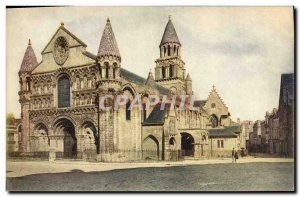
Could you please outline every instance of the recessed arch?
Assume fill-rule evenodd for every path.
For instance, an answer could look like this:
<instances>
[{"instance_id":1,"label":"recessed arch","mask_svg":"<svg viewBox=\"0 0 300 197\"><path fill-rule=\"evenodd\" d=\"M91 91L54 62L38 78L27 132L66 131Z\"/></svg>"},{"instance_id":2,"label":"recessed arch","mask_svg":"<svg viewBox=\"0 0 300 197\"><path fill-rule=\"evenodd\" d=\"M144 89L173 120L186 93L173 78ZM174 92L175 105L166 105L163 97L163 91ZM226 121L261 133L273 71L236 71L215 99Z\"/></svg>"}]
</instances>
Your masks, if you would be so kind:
<instances>
[{"instance_id":1,"label":"recessed arch","mask_svg":"<svg viewBox=\"0 0 300 197\"><path fill-rule=\"evenodd\" d=\"M182 133L181 134L181 149L183 153L184 156L189 156L193 157L194 155L194 146L195 142L194 138L190 133L184 132Z\"/></svg>"},{"instance_id":2,"label":"recessed arch","mask_svg":"<svg viewBox=\"0 0 300 197\"><path fill-rule=\"evenodd\" d=\"M174 137L171 137L169 140L169 145L171 150L176 149L176 141Z\"/></svg>"},{"instance_id":3,"label":"recessed arch","mask_svg":"<svg viewBox=\"0 0 300 197\"><path fill-rule=\"evenodd\" d=\"M142 144L143 158L143 159L148 160L158 160L159 158L159 143L157 139L152 135L150 135L144 139Z\"/></svg>"},{"instance_id":4,"label":"recessed arch","mask_svg":"<svg viewBox=\"0 0 300 197\"><path fill-rule=\"evenodd\" d=\"M62 117L60 117L56 119L53 126L54 130L54 134L58 136L62 136L62 139L57 143L61 144L62 148L61 151L63 152L63 156L67 158L76 158L77 156L77 138L75 126L70 119Z\"/></svg>"},{"instance_id":5,"label":"recessed arch","mask_svg":"<svg viewBox=\"0 0 300 197\"><path fill-rule=\"evenodd\" d=\"M214 114L212 114L209 118L209 122L211 123L211 127L213 128L218 127L219 123L219 121L218 117Z\"/></svg>"},{"instance_id":6,"label":"recessed arch","mask_svg":"<svg viewBox=\"0 0 300 197\"><path fill-rule=\"evenodd\" d=\"M40 122L36 124L34 128L33 135L35 138L35 140L33 140L35 147L34 146L35 151L48 151L50 146L50 140L48 131L48 127L42 122Z\"/></svg>"},{"instance_id":7,"label":"recessed arch","mask_svg":"<svg viewBox=\"0 0 300 197\"><path fill-rule=\"evenodd\" d=\"M131 84L128 83L124 85L122 89L123 91L123 92L127 90L128 91L134 96L136 95L136 91L135 90Z\"/></svg>"},{"instance_id":8,"label":"recessed arch","mask_svg":"<svg viewBox=\"0 0 300 197\"><path fill-rule=\"evenodd\" d=\"M99 136L96 127L94 123L90 121L86 121L81 125L82 131L84 133L82 133L85 137L85 149L88 150L95 150L98 154L99 152Z\"/></svg>"}]
</instances>

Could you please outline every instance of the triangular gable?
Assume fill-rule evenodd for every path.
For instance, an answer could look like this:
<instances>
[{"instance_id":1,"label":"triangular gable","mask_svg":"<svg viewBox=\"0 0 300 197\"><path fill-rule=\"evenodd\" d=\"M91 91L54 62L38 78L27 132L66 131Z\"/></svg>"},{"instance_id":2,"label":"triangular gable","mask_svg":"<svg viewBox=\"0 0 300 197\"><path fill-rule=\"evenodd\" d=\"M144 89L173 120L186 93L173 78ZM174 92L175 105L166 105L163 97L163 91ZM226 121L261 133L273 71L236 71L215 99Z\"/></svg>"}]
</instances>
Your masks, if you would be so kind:
<instances>
[{"instance_id":1,"label":"triangular gable","mask_svg":"<svg viewBox=\"0 0 300 197\"><path fill-rule=\"evenodd\" d=\"M69 31L62 25L61 25L54 34L48 43L42 51L41 54L43 54L47 53L52 52L54 43L57 37L61 36L65 36L67 38L69 45L69 47L79 46L83 46L86 47L87 45L73 34Z\"/></svg>"},{"instance_id":2,"label":"triangular gable","mask_svg":"<svg viewBox=\"0 0 300 197\"><path fill-rule=\"evenodd\" d=\"M223 100L218 93L214 87L213 88L210 93L207 99L206 100L205 105L203 107L204 109L209 108L211 108L211 106L208 106L212 103L218 103L222 105L223 107L227 109L227 107Z\"/></svg>"}]
</instances>

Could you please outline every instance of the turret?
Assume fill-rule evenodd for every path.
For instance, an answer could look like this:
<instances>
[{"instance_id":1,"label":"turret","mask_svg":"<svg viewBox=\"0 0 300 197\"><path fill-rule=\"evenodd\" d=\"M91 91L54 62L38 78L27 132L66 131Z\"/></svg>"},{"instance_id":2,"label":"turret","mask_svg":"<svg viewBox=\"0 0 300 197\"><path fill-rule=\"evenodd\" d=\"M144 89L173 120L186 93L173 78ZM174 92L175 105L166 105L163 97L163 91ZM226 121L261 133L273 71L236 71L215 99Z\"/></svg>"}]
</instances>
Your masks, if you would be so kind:
<instances>
[{"instance_id":1,"label":"turret","mask_svg":"<svg viewBox=\"0 0 300 197\"><path fill-rule=\"evenodd\" d=\"M38 64L33 48L32 48L30 39L25 53L23 59L19 72L19 82L20 86L19 97L19 101L21 105L21 120L22 126L21 145L20 150L23 152L29 151L29 134L30 130L29 125L29 120L30 100L32 88L31 79L31 72Z\"/></svg>"},{"instance_id":2,"label":"turret","mask_svg":"<svg viewBox=\"0 0 300 197\"><path fill-rule=\"evenodd\" d=\"M192 95L193 94L192 87L192 80L189 74L187 74L187 76L185 80L186 90L186 94L188 95Z\"/></svg>"},{"instance_id":3,"label":"turret","mask_svg":"<svg viewBox=\"0 0 300 197\"><path fill-rule=\"evenodd\" d=\"M97 56L97 60L99 71L100 76L99 87L101 90L108 91L119 91L121 87L120 77L121 57L111 24L110 19L108 18L103 32L99 47Z\"/></svg>"},{"instance_id":4,"label":"turret","mask_svg":"<svg viewBox=\"0 0 300 197\"><path fill-rule=\"evenodd\" d=\"M148 77L145 83L147 85L151 87L154 87L155 86L155 82L151 69L148 75Z\"/></svg>"}]
</instances>

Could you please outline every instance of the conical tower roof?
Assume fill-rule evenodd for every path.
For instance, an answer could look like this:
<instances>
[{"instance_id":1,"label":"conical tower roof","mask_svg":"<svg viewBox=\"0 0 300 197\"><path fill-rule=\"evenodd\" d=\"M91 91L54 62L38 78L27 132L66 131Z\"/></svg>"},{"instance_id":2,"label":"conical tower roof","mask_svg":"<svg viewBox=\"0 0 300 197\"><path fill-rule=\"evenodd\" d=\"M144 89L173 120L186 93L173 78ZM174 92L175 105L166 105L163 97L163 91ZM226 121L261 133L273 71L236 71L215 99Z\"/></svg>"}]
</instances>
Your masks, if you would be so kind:
<instances>
[{"instance_id":1,"label":"conical tower roof","mask_svg":"<svg viewBox=\"0 0 300 197\"><path fill-rule=\"evenodd\" d=\"M115 56L121 58L117 44L113 31L111 25L109 18L108 17L106 25L103 32L99 47L98 51L98 55L99 57L104 56L111 56L109 55Z\"/></svg>"},{"instance_id":2,"label":"conical tower roof","mask_svg":"<svg viewBox=\"0 0 300 197\"><path fill-rule=\"evenodd\" d=\"M148 77L145 83L146 85L153 86L155 85L155 81L152 73L150 69L149 75L148 73Z\"/></svg>"},{"instance_id":3,"label":"conical tower roof","mask_svg":"<svg viewBox=\"0 0 300 197\"><path fill-rule=\"evenodd\" d=\"M166 43L177 43L181 45L180 41L179 40L175 29L173 24L171 20L171 18L169 15L169 20L167 24L161 41L160 46Z\"/></svg>"},{"instance_id":4,"label":"conical tower roof","mask_svg":"<svg viewBox=\"0 0 300 197\"><path fill-rule=\"evenodd\" d=\"M19 73L20 72L29 72L33 70L38 64L36 56L33 49L31 45L31 42L29 38L29 42L25 53L23 59L20 69Z\"/></svg>"},{"instance_id":5,"label":"conical tower roof","mask_svg":"<svg viewBox=\"0 0 300 197\"><path fill-rule=\"evenodd\" d=\"M188 72L186 79L184 80L188 81L192 81L191 77L190 76Z\"/></svg>"}]
</instances>

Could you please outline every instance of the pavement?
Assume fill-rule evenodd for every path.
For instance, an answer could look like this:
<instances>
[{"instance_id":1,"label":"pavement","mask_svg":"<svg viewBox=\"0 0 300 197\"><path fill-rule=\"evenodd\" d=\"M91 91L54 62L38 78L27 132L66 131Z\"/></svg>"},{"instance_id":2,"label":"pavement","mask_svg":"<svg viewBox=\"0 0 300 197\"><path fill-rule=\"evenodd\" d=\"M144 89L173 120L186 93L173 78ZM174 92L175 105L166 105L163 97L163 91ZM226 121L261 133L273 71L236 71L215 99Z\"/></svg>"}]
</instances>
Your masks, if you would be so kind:
<instances>
[{"instance_id":1,"label":"pavement","mask_svg":"<svg viewBox=\"0 0 300 197\"><path fill-rule=\"evenodd\" d=\"M7 161L6 171L7 177L20 177L28 175L40 174L47 173L58 173L71 172L74 170L79 170L83 172L96 172L109 171L121 169L144 168L158 168L162 167L185 166L201 165L214 164L221 164L232 163L231 158L224 158L220 159L216 159L196 160L195 159L173 162L166 162L166 161L146 163L100 163L102 162L94 163L81 161L77 161L59 160L53 162L47 161ZM236 163L268 163L266 162L275 163L290 162L294 162L293 158L260 158L248 156L247 157L239 158Z\"/></svg>"}]
</instances>

